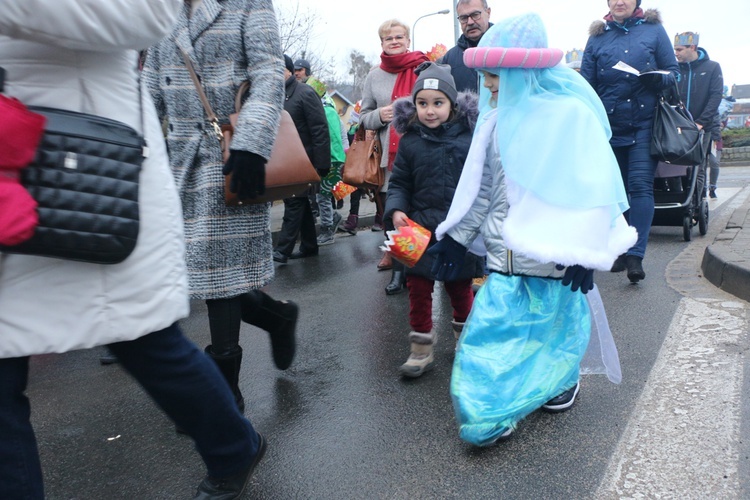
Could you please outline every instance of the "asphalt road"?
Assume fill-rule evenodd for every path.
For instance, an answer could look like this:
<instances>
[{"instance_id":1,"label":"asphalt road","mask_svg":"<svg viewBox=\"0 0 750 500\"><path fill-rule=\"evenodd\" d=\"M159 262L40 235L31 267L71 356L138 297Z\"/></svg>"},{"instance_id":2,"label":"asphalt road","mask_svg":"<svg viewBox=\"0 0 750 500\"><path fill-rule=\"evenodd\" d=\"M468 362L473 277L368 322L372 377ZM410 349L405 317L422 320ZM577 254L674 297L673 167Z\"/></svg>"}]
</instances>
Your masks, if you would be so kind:
<instances>
[{"instance_id":1,"label":"asphalt road","mask_svg":"<svg viewBox=\"0 0 750 500\"><path fill-rule=\"evenodd\" d=\"M276 499L431 498L738 498L746 496L746 430L739 425L747 411L741 401L746 304L706 284L699 274L702 251L715 235L750 179L750 168L723 169L719 203L713 203L709 235L684 242L681 227L654 227L645 264L646 281L631 286L624 274L596 273L623 368L623 382L616 386L602 376L584 376L579 401L571 411L557 416L538 412L528 417L509 441L481 450L459 441L448 388L454 347L450 326L450 305L443 289L436 289L434 318L439 337L436 369L420 379L405 382L396 371L408 354L407 294L387 297L382 290L391 276L375 270L382 236L364 229L356 236L338 235L336 244L321 248L320 255L277 267L277 278L267 291L275 297L297 301L301 308L298 357L290 369L282 373L273 367L268 339L264 331L243 324L241 343L246 355L240 380L250 419L269 441L268 453L251 481L246 498ZM99 366L100 349L34 357L29 391L49 499L189 498L205 472L190 440L174 433L172 424L118 366ZM685 316L702 318L702 309L685 300L709 305L729 316L709 318L713 339L726 330L743 330L732 338L721 338L724 346L736 342L734 372L723 364L714 366L717 377L734 388L721 395L727 406L705 410L697 424L729 422L711 427L725 431L709 443L687 423L676 431L689 439L680 447L668 429L660 428L659 387L681 391L685 381L664 372L685 346L683 335L704 335L680 324ZM186 334L201 346L209 342L205 305L194 301L191 316L181 323ZM674 457L689 456L676 465L647 454L663 451ZM687 419L700 402L687 404ZM650 476L636 467L647 463Z\"/></svg>"}]
</instances>

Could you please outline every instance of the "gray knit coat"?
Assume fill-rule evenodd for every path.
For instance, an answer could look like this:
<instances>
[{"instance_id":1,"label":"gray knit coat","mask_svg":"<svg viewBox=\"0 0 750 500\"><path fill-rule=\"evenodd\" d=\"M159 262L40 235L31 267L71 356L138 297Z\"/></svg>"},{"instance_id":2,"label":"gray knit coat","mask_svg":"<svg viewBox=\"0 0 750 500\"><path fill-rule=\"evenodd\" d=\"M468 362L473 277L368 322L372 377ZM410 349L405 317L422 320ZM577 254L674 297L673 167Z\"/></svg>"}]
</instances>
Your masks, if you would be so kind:
<instances>
[{"instance_id":1,"label":"gray knit coat","mask_svg":"<svg viewBox=\"0 0 750 500\"><path fill-rule=\"evenodd\" d=\"M242 108L231 149L249 151L268 158L273 146L284 96L283 61L276 19L271 0L204 0L191 17L189 4L184 6L172 33L148 51L143 76L161 119L167 122L167 142L171 166L181 198L184 220L190 293L192 298L205 299L229 298L266 285L273 277L269 204L226 207L224 201L221 151L185 65L180 49L187 52L199 76L212 108L221 122L228 122L228 115L234 112L234 99L240 82L250 79L251 92Z\"/></svg>"},{"instance_id":2,"label":"gray knit coat","mask_svg":"<svg viewBox=\"0 0 750 500\"><path fill-rule=\"evenodd\" d=\"M368 130L374 130L378 132L383 151L381 159L381 168L386 168L388 163L388 157L390 130L390 123L384 122L380 119L380 108L391 105L393 89L398 75L394 73L388 73L376 65L368 74L364 82L361 108L360 123Z\"/></svg>"}]
</instances>

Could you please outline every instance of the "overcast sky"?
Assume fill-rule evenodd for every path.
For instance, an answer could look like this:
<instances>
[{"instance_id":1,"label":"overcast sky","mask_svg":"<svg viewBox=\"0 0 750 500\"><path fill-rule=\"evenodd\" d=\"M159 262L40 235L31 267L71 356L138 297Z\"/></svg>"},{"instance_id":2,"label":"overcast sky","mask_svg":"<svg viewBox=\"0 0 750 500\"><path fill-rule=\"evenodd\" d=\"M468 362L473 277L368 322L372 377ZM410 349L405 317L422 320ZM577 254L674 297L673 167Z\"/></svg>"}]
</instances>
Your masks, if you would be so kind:
<instances>
[{"instance_id":1,"label":"overcast sky","mask_svg":"<svg viewBox=\"0 0 750 500\"><path fill-rule=\"evenodd\" d=\"M316 13L320 21L312 37L311 49L322 52L321 59L328 60L332 57L341 65L342 73L352 49L362 52L369 60L379 62L380 48L377 32L378 26L387 19L396 18L411 27L419 16L448 8L451 14L426 17L418 21L412 36L418 50L428 51L435 43L443 43L449 48L454 45L454 0L274 0L277 9L282 12L299 4L301 9ZM721 64L726 85L739 84L750 84L750 0L660 0L652 2L643 0L642 8L656 8L660 11L666 31L671 38L679 31L697 31L700 35L700 45L706 49L712 59ZM608 11L606 0L579 0L574 2L561 0L487 0L491 10L491 21L527 12L536 12L541 16L547 28L550 46L567 50L584 47L588 36L588 28L592 21L602 18Z\"/></svg>"}]
</instances>

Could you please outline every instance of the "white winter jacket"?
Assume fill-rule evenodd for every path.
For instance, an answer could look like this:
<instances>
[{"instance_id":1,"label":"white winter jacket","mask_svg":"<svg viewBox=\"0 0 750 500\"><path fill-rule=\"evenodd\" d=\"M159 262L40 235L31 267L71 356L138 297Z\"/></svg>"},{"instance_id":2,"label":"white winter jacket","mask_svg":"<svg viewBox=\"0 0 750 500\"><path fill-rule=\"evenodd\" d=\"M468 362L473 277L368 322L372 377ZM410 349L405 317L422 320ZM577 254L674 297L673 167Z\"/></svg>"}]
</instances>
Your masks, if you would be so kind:
<instances>
[{"instance_id":1,"label":"white winter jacket","mask_svg":"<svg viewBox=\"0 0 750 500\"><path fill-rule=\"evenodd\" d=\"M0 253L0 358L66 351L136 338L168 326L189 313L180 204L169 167L160 126L147 92L140 93L144 103L140 105L137 78L137 50L146 48L170 32L182 0L6 0L0 10L0 64L6 71L6 94L17 98L26 104L53 107L99 115L123 122L140 131L142 127L141 110L145 113L145 134L150 150L140 176L140 232L135 250L124 262L114 265L97 265L48 258Z\"/></svg>"}]
</instances>

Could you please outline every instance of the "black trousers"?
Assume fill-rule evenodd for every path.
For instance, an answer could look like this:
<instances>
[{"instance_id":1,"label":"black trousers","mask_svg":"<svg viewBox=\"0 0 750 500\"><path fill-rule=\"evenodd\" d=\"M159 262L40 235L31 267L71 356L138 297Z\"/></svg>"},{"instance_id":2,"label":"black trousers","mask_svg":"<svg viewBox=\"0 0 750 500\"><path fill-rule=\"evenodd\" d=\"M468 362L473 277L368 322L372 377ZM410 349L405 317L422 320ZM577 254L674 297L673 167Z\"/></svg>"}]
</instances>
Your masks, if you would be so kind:
<instances>
[{"instance_id":1,"label":"black trousers","mask_svg":"<svg viewBox=\"0 0 750 500\"><path fill-rule=\"evenodd\" d=\"M316 253L318 250L316 229L315 228L315 219L307 196L300 196L292 198L283 199L285 207L281 230L277 241L276 250L287 257L292 254L298 235L301 241L299 250L303 253Z\"/></svg>"},{"instance_id":2,"label":"black trousers","mask_svg":"<svg viewBox=\"0 0 750 500\"><path fill-rule=\"evenodd\" d=\"M350 194L350 208L349 213L355 215L359 216L360 202L363 195L364 197L364 190L358 189Z\"/></svg>"}]
</instances>

